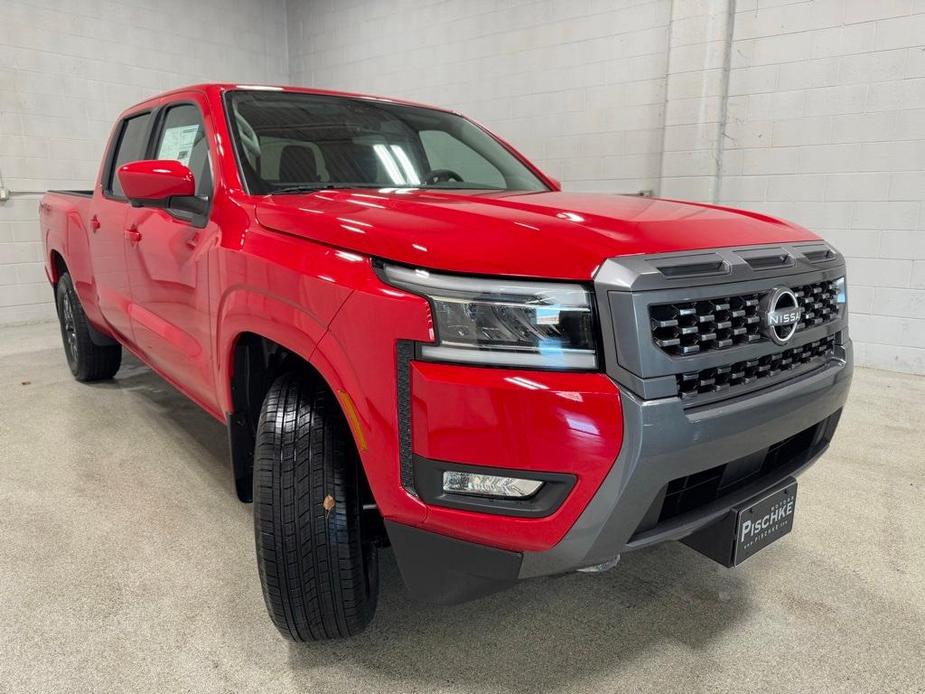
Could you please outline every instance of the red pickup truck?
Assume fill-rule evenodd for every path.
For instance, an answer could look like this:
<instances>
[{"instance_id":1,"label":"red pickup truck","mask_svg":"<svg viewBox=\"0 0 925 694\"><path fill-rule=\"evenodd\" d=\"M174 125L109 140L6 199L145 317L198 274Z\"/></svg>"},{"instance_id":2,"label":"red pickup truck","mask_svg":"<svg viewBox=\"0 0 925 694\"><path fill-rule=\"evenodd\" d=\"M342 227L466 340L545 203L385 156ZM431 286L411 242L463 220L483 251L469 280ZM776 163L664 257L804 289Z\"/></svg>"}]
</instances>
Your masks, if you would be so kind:
<instances>
[{"instance_id":1,"label":"red pickup truck","mask_svg":"<svg viewBox=\"0 0 925 694\"><path fill-rule=\"evenodd\" d=\"M420 599L453 604L531 577L611 567L622 553L678 539L729 567L791 530L798 475L821 455L833 436L852 379L843 256L804 228L762 215L710 205L621 195L569 193L487 129L453 112L399 101L306 89L209 84L175 90L129 108L116 123L93 190L49 192L41 201L40 224L69 367L79 382L115 377L124 347L227 426L233 477L240 500L253 503L258 566L267 608L280 632L297 641L356 635L372 620L378 595L377 551L391 545L406 586Z\"/></svg>"}]
</instances>

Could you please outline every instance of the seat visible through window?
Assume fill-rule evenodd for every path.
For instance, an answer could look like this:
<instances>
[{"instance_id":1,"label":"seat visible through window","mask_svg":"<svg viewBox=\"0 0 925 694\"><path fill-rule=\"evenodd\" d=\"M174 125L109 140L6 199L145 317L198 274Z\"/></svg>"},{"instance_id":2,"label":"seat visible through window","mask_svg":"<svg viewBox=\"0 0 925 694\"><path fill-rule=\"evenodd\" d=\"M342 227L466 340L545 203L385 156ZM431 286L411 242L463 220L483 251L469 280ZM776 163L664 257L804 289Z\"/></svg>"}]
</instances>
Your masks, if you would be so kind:
<instances>
[{"instance_id":1,"label":"seat visible through window","mask_svg":"<svg viewBox=\"0 0 925 694\"><path fill-rule=\"evenodd\" d=\"M291 184L304 183L311 183L319 181L317 165L314 152L307 147L299 145L287 145L281 150L279 165L279 182Z\"/></svg>"}]
</instances>

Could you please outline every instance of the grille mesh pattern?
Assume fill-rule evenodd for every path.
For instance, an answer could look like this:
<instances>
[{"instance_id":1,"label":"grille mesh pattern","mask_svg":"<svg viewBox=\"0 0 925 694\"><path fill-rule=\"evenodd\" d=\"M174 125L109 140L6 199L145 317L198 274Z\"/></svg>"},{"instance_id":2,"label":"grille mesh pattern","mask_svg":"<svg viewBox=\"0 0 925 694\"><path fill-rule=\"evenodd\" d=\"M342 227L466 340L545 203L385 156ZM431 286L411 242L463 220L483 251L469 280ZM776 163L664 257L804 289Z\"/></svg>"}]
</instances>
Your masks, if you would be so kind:
<instances>
[{"instance_id":1,"label":"grille mesh pattern","mask_svg":"<svg viewBox=\"0 0 925 694\"><path fill-rule=\"evenodd\" d=\"M682 356L762 341L766 339L760 332L759 303L764 292L723 297L706 300L656 305L650 307L650 321L653 340L662 350L673 356ZM792 288L803 311L799 328L818 326L833 320L838 316L837 291L833 281L824 281Z\"/></svg>"},{"instance_id":2,"label":"grille mesh pattern","mask_svg":"<svg viewBox=\"0 0 925 694\"><path fill-rule=\"evenodd\" d=\"M797 329L817 326L827 323L838 317L837 295L838 291L833 281L826 281L792 288L802 310L801 319Z\"/></svg>"},{"instance_id":3,"label":"grille mesh pattern","mask_svg":"<svg viewBox=\"0 0 925 694\"><path fill-rule=\"evenodd\" d=\"M826 362L834 353L835 336L830 336L801 346L786 349L780 352L754 359L736 362L729 365L678 374L677 379L679 395L684 399L693 398L700 394L715 393L739 386L750 384L760 379L769 378L812 362Z\"/></svg>"}]
</instances>

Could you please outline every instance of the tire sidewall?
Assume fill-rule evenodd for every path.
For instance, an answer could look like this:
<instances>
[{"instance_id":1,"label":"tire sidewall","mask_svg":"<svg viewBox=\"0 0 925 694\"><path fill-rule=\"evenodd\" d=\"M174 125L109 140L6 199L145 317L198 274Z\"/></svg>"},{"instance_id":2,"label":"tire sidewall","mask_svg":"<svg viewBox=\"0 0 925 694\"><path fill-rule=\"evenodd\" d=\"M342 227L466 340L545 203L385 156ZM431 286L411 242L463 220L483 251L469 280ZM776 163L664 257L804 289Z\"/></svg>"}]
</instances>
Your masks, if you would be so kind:
<instances>
[{"instance_id":1,"label":"tire sidewall","mask_svg":"<svg viewBox=\"0 0 925 694\"><path fill-rule=\"evenodd\" d=\"M71 280L69 274L64 274L59 280L56 290L56 307L59 320L59 325L67 363L72 374L76 377L80 376L79 354L75 354L70 343L67 331L65 317L65 301L69 302L73 318L75 330L79 330L78 313L82 310ZM79 345L79 334L77 339Z\"/></svg>"},{"instance_id":2,"label":"tire sidewall","mask_svg":"<svg viewBox=\"0 0 925 694\"><path fill-rule=\"evenodd\" d=\"M69 369L76 380L82 382L87 382L111 379L119 370L122 357L122 347L118 343L102 346L95 344L91 332L91 328L69 274L64 272L59 279L55 289L56 306L65 354ZM69 310L73 335L69 335L67 327L67 310Z\"/></svg>"}]
</instances>

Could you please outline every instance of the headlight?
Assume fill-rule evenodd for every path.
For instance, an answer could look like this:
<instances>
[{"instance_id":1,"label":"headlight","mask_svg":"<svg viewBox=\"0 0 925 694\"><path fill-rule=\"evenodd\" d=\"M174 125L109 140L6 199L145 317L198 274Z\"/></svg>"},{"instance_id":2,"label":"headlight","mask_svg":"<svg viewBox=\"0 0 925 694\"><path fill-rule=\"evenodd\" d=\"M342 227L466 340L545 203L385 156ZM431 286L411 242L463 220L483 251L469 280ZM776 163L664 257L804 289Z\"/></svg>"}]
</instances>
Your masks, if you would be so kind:
<instances>
[{"instance_id":1,"label":"headlight","mask_svg":"<svg viewBox=\"0 0 925 694\"><path fill-rule=\"evenodd\" d=\"M588 370L597 368L592 297L588 290L576 284L459 277L393 265L384 265L383 274L388 283L429 298L433 311L437 342L421 346L421 357L432 360L520 367Z\"/></svg>"}]
</instances>

